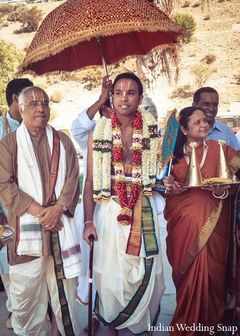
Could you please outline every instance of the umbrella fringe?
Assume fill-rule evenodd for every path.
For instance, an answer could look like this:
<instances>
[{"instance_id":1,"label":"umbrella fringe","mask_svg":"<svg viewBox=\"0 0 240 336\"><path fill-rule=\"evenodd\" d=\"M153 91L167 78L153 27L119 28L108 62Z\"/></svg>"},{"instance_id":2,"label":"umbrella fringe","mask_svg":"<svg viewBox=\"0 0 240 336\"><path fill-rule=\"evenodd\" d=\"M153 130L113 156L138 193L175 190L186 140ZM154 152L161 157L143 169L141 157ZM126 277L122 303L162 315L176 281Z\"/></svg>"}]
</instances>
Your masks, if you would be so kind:
<instances>
[{"instance_id":1,"label":"umbrella fringe","mask_svg":"<svg viewBox=\"0 0 240 336\"><path fill-rule=\"evenodd\" d=\"M124 60L119 60L109 65L111 67L119 63L125 62L131 59L136 59L137 70L141 78L144 80L146 79L144 74L139 67L143 66L147 69L148 67L144 64L147 59L152 56L153 53L157 53L157 59L156 63L161 64L161 67L155 75L155 77L162 75L166 77L169 83L178 81L179 73L179 57L180 43L174 44L164 44L160 46L154 48L144 55L130 55L125 57ZM51 76L66 75L70 77L71 73L75 73L83 70L83 69L77 69L72 71L63 70L59 71L51 71ZM26 70L21 67L20 66L16 75L28 74L34 77L39 76L46 76L46 74L38 75L33 70L29 69ZM95 70L102 69L102 65L91 65L84 67L84 72L85 71L90 70ZM148 69L152 75L155 69ZM174 72L171 66L171 65L174 66Z\"/></svg>"},{"instance_id":2,"label":"umbrella fringe","mask_svg":"<svg viewBox=\"0 0 240 336\"><path fill-rule=\"evenodd\" d=\"M76 44L76 40L79 43L86 41L90 41L92 38L96 38L96 35L94 35L94 32L86 32L84 35L80 33L75 35L71 35L68 39L64 38L59 38L57 42L55 41L56 45L50 45L50 49L47 40L45 45L43 44L33 51L32 52L30 48L28 51L24 61L20 68L20 72L23 72L26 67L31 64L34 59L34 63L55 55L62 51L62 45L64 42L65 48L74 47ZM155 32L160 31L160 26L157 30L156 27L149 27L146 29L141 29L141 27L137 27L134 25L130 28L126 29L122 29L122 23L120 28L120 25L118 31L114 26L116 34L121 34L135 32ZM171 32L176 34L176 40L178 35L180 35L180 29L174 26L172 27L168 27L167 33ZM104 32L100 32L102 37L112 36L112 27L108 27L108 29ZM162 32L167 32L163 29L166 27L163 27ZM34 45L34 38L32 44ZM135 29L138 28L138 30Z\"/></svg>"},{"instance_id":3,"label":"umbrella fringe","mask_svg":"<svg viewBox=\"0 0 240 336\"><path fill-rule=\"evenodd\" d=\"M72 69L84 67L91 64L98 64L102 61L97 52L97 47L93 44L93 39L102 38L111 42L108 50L104 42L102 47L109 51L106 60L109 63L114 63L130 54L141 54L149 52L153 46L159 45L167 43L171 44L176 42L181 33L180 28L171 20L169 16L154 5L145 0L117 0L113 2L109 0L103 2L96 0L69 0L57 7L45 17L33 39L22 64L19 69L20 73L30 70L39 69L35 72L41 73L52 72L56 69L62 69L70 71ZM123 52L118 52L118 49L115 50L115 41L112 41L112 37L117 37L117 41L121 41L119 45ZM130 46L139 45L138 49L129 47L127 51L122 47L129 37L128 43ZM165 9L170 10L170 4L176 0L163 0ZM84 57L82 63L77 59L77 52ZM88 57L88 50L92 51L92 57ZM69 53L74 57L68 58ZM57 59L55 64L53 59ZM66 53L62 51L67 49ZM67 63L64 59L68 59ZM134 37L131 35L135 33Z\"/></svg>"}]
</instances>

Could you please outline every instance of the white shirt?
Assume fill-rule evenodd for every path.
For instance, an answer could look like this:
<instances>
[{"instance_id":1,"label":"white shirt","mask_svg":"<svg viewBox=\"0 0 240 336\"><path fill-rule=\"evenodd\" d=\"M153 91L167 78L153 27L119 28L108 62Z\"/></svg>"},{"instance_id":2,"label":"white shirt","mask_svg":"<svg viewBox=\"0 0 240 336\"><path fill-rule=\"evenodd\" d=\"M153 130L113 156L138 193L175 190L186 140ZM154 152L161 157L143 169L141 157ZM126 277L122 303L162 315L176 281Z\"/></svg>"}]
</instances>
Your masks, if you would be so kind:
<instances>
[{"instance_id":1,"label":"white shirt","mask_svg":"<svg viewBox=\"0 0 240 336\"><path fill-rule=\"evenodd\" d=\"M82 190L84 189L87 167L87 150L88 138L89 134L94 128L96 124L96 121L89 118L87 114L87 110L84 110L84 111L79 114L78 114L77 118L73 120L71 128L71 133L81 149L83 154L83 166L84 170L83 175L83 183Z\"/></svg>"}]
</instances>

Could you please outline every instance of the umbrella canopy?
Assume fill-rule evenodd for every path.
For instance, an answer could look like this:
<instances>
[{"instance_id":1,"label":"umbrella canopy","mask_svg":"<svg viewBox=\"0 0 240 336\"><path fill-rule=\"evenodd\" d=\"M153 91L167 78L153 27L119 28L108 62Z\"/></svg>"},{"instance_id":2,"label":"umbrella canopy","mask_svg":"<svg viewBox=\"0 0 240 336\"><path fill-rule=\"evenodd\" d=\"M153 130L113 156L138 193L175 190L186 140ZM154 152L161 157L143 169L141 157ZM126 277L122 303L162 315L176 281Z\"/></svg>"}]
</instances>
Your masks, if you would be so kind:
<instances>
[{"instance_id":1,"label":"umbrella canopy","mask_svg":"<svg viewBox=\"0 0 240 336\"><path fill-rule=\"evenodd\" d=\"M30 71L40 75L50 72L59 71L71 71L93 65L101 65L103 57L107 64L112 64L130 55L142 55L147 53L156 46L176 42L176 39L179 34L179 30L167 15L146 0L69 0L56 8L46 16L35 35L28 50L24 61L20 69L21 72Z\"/></svg>"}]
</instances>

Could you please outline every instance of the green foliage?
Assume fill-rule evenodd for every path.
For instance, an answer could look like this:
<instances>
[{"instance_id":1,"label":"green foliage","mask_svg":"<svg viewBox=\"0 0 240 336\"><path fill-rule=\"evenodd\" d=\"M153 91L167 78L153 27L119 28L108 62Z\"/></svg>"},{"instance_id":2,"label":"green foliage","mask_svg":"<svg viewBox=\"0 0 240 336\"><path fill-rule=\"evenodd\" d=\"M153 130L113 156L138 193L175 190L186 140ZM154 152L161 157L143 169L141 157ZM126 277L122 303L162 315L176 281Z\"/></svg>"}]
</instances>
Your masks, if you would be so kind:
<instances>
[{"instance_id":1,"label":"green foliage","mask_svg":"<svg viewBox=\"0 0 240 336\"><path fill-rule=\"evenodd\" d=\"M201 8L203 12L207 7L207 10L209 10L209 7L211 0L201 0Z\"/></svg>"},{"instance_id":2,"label":"green foliage","mask_svg":"<svg viewBox=\"0 0 240 336\"><path fill-rule=\"evenodd\" d=\"M191 40L193 35L196 28L196 23L192 15L186 14L177 13L173 18L177 26L179 26L182 30L182 36L181 38L183 43L189 43Z\"/></svg>"},{"instance_id":3,"label":"green foliage","mask_svg":"<svg viewBox=\"0 0 240 336\"><path fill-rule=\"evenodd\" d=\"M10 6L7 4L2 4L4 5L0 5L0 17L5 16L3 15L8 15L9 13L13 11L13 6L10 5Z\"/></svg>"},{"instance_id":4,"label":"green foliage","mask_svg":"<svg viewBox=\"0 0 240 336\"><path fill-rule=\"evenodd\" d=\"M21 8L19 20L22 24L22 28L23 28L25 32L29 32L36 31L40 22L42 21L43 13L41 9L37 9L39 8L35 6L29 9L25 7L23 7Z\"/></svg>"},{"instance_id":5,"label":"green foliage","mask_svg":"<svg viewBox=\"0 0 240 336\"><path fill-rule=\"evenodd\" d=\"M233 76L234 80L235 80L237 85L240 85L240 74L237 74Z\"/></svg>"},{"instance_id":6,"label":"green foliage","mask_svg":"<svg viewBox=\"0 0 240 336\"><path fill-rule=\"evenodd\" d=\"M23 59L23 53L17 50L13 45L0 40L0 65L1 63L0 72L0 110L1 112L6 111L7 105L6 106L5 95L5 91L8 81L18 76L16 74L18 66Z\"/></svg>"},{"instance_id":7,"label":"green foliage","mask_svg":"<svg viewBox=\"0 0 240 336\"><path fill-rule=\"evenodd\" d=\"M4 19L4 18L11 22L20 22L22 26L21 30L17 31L18 33L25 32L29 32L36 31L40 22L41 22L43 17L43 13L41 9L40 9L36 6L34 6L30 8L26 6L20 5L0 5L0 18Z\"/></svg>"},{"instance_id":8,"label":"green foliage","mask_svg":"<svg viewBox=\"0 0 240 336\"><path fill-rule=\"evenodd\" d=\"M191 71L195 78L195 82L198 88L204 86L207 81L211 75L217 71L216 68L213 67L212 64L210 64L199 62L200 63L196 63L192 68Z\"/></svg>"},{"instance_id":9,"label":"green foliage","mask_svg":"<svg viewBox=\"0 0 240 336\"><path fill-rule=\"evenodd\" d=\"M184 8L191 6L190 5L190 1L186 0L186 2L185 0L181 7Z\"/></svg>"},{"instance_id":10,"label":"green foliage","mask_svg":"<svg viewBox=\"0 0 240 336\"><path fill-rule=\"evenodd\" d=\"M210 53L208 54L207 54L203 57L201 61L206 63L207 64L211 64L215 62L216 60L216 55L211 53Z\"/></svg>"},{"instance_id":11,"label":"green foliage","mask_svg":"<svg viewBox=\"0 0 240 336\"><path fill-rule=\"evenodd\" d=\"M191 7L196 8L200 6L201 4L198 0L197 1L193 3Z\"/></svg>"},{"instance_id":12,"label":"green foliage","mask_svg":"<svg viewBox=\"0 0 240 336\"><path fill-rule=\"evenodd\" d=\"M53 122L56 118L57 116L57 111L55 111L51 106L50 114L49 123Z\"/></svg>"},{"instance_id":13,"label":"green foliage","mask_svg":"<svg viewBox=\"0 0 240 336\"><path fill-rule=\"evenodd\" d=\"M190 85L187 84L187 85L182 86L175 89L172 93L171 98L188 98L192 96L193 96L193 92Z\"/></svg>"},{"instance_id":14,"label":"green foliage","mask_svg":"<svg viewBox=\"0 0 240 336\"><path fill-rule=\"evenodd\" d=\"M12 5L8 7L11 9L7 14L6 12L7 16L7 20L11 22L17 22L19 20L20 16L20 14L22 6L16 5L17 6L12 6Z\"/></svg>"},{"instance_id":15,"label":"green foliage","mask_svg":"<svg viewBox=\"0 0 240 336\"><path fill-rule=\"evenodd\" d=\"M210 15L209 14L205 16L204 15L203 20L207 21L211 19Z\"/></svg>"}]
</instances>

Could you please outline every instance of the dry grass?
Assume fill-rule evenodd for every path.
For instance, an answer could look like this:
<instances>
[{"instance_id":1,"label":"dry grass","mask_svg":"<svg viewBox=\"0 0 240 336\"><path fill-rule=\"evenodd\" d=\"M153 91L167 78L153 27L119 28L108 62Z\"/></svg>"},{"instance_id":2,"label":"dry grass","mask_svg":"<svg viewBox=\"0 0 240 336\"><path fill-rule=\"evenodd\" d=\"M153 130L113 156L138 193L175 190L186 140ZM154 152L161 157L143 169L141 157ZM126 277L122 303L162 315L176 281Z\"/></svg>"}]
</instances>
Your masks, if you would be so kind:
<instances>
[{"instance_id":1,"label":"dry grass","mask_svg":"<svg viewBox=\"0 0 240 336\"><path fill-rule=\"evenodd\" d=\"M229 109L230 103L234 101L240 101L239 85L233 79L237 71L240 67L240 38L239 40L240 30L236 31L232 29L233 25L239 23L240 11L239 0L225 0L220 2L216 0L212 0L209 10L207 8L202 12L200 7L188 8L179 8L176 10L185 13L192 13L197 24L195 36L190 44L184 45L181 55L180 72L180 78L178 86L190 85L194 91L198 87L194 82L193 74L191 76L191 68L206 58L206 55L215 55L214 66L216 72L212 73L203 85L211 86L218 90L220 97L220 108L225 111ZM184 100L176 100L176 105L183 107L192 101L188 99ZM203 20L207 15L211 16L209 20Z\"/></svg>"},{"instance_id":2,"label":"dry grass","mask_svg":"<svg viewBox=\"0 0 240 336\"><path fill-rule=\"evenodd\" d=\"M180 71L179 83L171 85L170 90L172 92L179 87L183 87L188 84L192 92L197 89L196 81L191 71L192 67L200 62L208 55L215 55L214 66L216 70L206 81L203 85L213 86L219 91L221 107L223 110L227 110L231 102L240 100L239 88L238 71L240 67L240 41L239 37L240 31L236 31L231 28L239 24L240 11L239 0L212 0L209 10L207 7L202 13L201 6L194 6L195 1L191 0L188 7L179 5L175 12L193 15L197 25L194 37L191 43L184 45L181 52ZM33 36L33 33L16 35L12 33L18 28L18 23L14 23L0 29L0 38L16 44L18 48L23 49L29 44ZM182 98L181 96L175 98L171 98L177 107L181 108L191 103L191 97ZM63 2L52 2L37 4L43 11L46 14L55 7ZM209 16L209 20L203 19Z\"/></svg>"}]
</instances>

